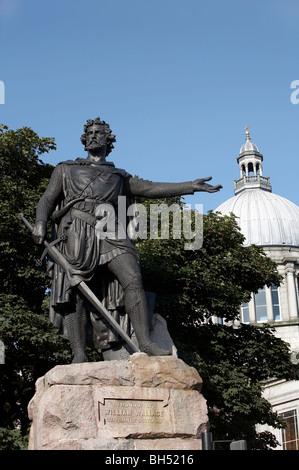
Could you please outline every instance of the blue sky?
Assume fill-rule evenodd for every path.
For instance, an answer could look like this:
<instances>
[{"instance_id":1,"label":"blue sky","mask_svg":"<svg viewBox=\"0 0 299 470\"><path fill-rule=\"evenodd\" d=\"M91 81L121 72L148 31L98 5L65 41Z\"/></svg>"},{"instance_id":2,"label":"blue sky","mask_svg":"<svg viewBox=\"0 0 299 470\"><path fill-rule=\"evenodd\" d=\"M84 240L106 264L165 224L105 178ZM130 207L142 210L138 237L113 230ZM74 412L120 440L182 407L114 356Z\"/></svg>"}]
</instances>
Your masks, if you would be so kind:
<instances>
[{"instance_id":1,"label":"blue sky","mask_svg":"<svg viewBox=\"0 0 299 470\"><path fill-rule=\"evenodd\" d=\"M212 195L201 193L185 199L189 204L202 203L205 211L212 210L233 195L234 179L240 177L236 158L245 140L245 124L249 126L252 140L264 155L264 176L271 176L272 190L299 205L298 183L299 163L299 106L291 103L291 82L299 79L299 0L225 0L52 0L48 2L37 0L0 0L0 40L1 46L0 79L5 85L5 104L0 104L0 121L14 129L27 125L41 136L55 137L58 150L44 156L44 161L55 165L60 161L85 155L80 139L86 120L98 116L107 121L117 137L115 148L108 158L127 171L153 181L182 181L213 175L213 184L223 184L222 192Z\"/></svg>"}]
</instances>

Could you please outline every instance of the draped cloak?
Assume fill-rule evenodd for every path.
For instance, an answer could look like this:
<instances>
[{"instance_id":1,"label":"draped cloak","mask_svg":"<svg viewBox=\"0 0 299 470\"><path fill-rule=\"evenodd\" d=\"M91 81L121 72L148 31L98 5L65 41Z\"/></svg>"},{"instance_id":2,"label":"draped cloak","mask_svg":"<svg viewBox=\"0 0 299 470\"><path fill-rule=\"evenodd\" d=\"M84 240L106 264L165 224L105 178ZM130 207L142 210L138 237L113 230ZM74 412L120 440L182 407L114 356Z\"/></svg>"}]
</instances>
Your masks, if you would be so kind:
<instances>
[{"instance_id":1,"label":"draped cloak","mask_svg":"<svg viewBox=\"0 0 299 470\"><path fill-rule=\"evenodd\" d=\"M57 327L59 335L68 338L64 316L69 311L74 311L77 298L73 287L82 281L86 282L115 319L129 335L133 334L129 319L124 310L123 292L120 284L109 272L105 265L114 257L126 252L130 252L137 257L133 244L126 233L126 227L119 227L120 222L118 216L118 197L123 195L124 179L131 177L125 170L115 168L114 163L91 164L84 159L78 159L74 161L67 161L60 164L63 177L63 196L55 210L59 210L72 200L79 198L85 199L74 204L58 223L53 225L52 239L60 239L63 233L66 241L60 241L57 247L72 268L71 272L65 273L61 267L55 263L49 263L48 270L52 278L52 282L50 302L50 321ZM84 307L89 318L87 336L89 345L101 349L108 349L120 341L120 337L111 330L107 323L91 305L88 301L84 301ZM95 227L76 215L76 209L95 218L97 209L101 204L109 204L115 216L114 224L115 232L104 238L99 236ZM126 198L127 206L134 202L131 198Z\"/></svg>"}]
</instances>

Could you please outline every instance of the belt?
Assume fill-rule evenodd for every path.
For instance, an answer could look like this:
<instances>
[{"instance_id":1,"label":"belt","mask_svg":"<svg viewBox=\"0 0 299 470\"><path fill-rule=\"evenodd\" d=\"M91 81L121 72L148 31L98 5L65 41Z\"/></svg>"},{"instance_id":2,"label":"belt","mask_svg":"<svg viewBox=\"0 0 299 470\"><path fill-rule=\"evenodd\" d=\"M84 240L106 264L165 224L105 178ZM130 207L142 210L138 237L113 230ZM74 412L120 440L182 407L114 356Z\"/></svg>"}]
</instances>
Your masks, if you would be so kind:
<instances>
[{"instance_id":1,"label":"belt","mask_svg":"<svg viewBox=\"0 0 299 470\"><path fill-rule=\"evenodd\" d=\"M103 201L100 199L85 198L84 201L85 202L91 202L100 204L101 203L105 203L105 201Z\"/></svg>"},{"instance_id":2,"label":"belt","mask_svg":"<svg viewBox=\"0 0 299 470\"><path fill-rule=\"evenodd\" d=\"M87 212L84 212L78 209L74 208L71 209L71 214L75 217L80 219L93 227L96 225L97 221L96 217L92 215Z\"/></svg>"},{"instance_id":3,"label":"belt","mask_svg":"<svg viewBox=\"0 0 299 470\"><path fill-rule=\"evenodd\" d=\"M81 197L72 200L67 203L62 209L55 211L52 215L52 219L55 223L59 223L59 221L76 203L84 201L85 202L89 202L96 203L100 204L105 202L98 199L96 199ZM108 203L112 205L114 204L110 203ZM79 217L79 215L76 216Z\"/></svg>"}]
</instances>

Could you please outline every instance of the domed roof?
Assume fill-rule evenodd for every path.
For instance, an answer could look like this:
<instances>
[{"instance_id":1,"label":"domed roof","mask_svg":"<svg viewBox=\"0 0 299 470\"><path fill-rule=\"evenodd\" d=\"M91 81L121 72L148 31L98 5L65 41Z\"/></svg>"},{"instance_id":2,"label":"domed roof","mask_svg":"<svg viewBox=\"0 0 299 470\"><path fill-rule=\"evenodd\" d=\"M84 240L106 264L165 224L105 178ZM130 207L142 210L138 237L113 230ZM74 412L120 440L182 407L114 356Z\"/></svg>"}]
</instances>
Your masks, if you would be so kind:
<instances>
[{"instance_id":1,"label":"domed roof","mask_svg":"<svg viewBox=\"0 0 299 470\"><path fill-rule=\"evenodd\" d=\"M241 148L239 153L242 154L242 153L247 151L248 152L258 152L259 154L259 150L258 148L254 143L249 140L246 141L246 142Z\"/></svg>"},{"instance_id":2,"label":"domed roof","mask_svg":"<svg viewBox=\"0 0 299 470\"><path fill-rule=\"evenodd\" d=\"M255 244L261 246L277 245L290 246L299 246L299 207L285 198L259 188L253 189L245 189L219 206L214 212L218 211L225 215L233 213L238 217L237 221L246 240L243 245Z\"/></svg>"},{"instance_id":3,"label":"domed roof","mask_svg":"<svg viewBox=\"0 0 299 470\"><path fill-rule=\"evenodd\" d=\"M249 152L252 154L258 153L261 157L262 156L259 152L259 150L257 146L252 142L251 141L249 130L247 124L245 128L246 132L246 140L245 144L241 147L239 154L240 157L244 152Z\"/></svg>"}]
</instances>

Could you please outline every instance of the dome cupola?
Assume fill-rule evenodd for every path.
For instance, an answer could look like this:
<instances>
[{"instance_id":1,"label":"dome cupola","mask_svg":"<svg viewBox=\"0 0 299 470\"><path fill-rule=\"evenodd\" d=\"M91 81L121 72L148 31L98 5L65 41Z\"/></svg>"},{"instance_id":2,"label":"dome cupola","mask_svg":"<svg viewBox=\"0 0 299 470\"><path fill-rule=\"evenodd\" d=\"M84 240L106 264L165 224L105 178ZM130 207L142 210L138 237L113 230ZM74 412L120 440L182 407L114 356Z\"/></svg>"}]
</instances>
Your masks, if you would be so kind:
<instances>
[{"instance_id":1,"label":"dome cupola","mask_svg":"<svg viewBox=\"0 0 299 470\"><path fill-rule=\"evenodd\" d=\"M263 163L263 155L259 151L258 147L253 143L251 141L250 134L247 126L245 127L246 133L246 140L245 144L241 147L240 152L237 158L237 161L239 165L240 175L240 179L235 180L235 195L242 191L249 188L261 188L267 191L271 191L272 190L269 177L264 177L263 174L262 161Z\"/></svg>"}]
</instances>

